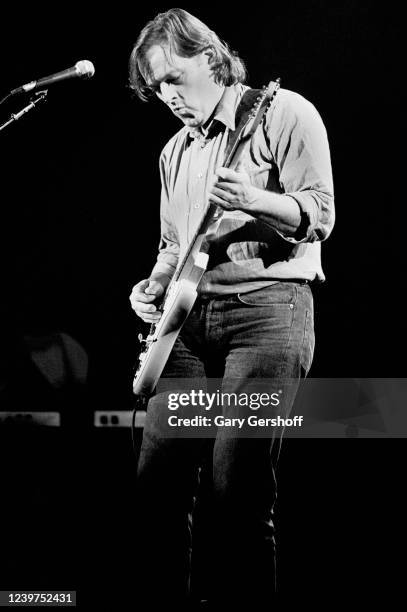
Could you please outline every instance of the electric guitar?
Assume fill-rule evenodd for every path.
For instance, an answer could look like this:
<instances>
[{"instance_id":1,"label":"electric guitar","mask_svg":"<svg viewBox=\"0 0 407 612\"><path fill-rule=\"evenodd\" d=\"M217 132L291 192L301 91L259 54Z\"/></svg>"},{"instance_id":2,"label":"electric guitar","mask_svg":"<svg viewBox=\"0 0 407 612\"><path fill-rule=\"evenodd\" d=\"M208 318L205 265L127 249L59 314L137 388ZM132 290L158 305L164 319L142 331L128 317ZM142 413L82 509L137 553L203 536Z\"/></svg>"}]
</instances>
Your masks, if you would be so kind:
<instances>
[{"instance_id":1,"label":"electric guitar","mask_svg":"<svg viewBox=\"0 0 407 612\"><path fill-rule=\"evenodd\" d=\"M146 338L138 335L142 346L138 359L138 363L133 383L133 392L138 395L145 396L150 396L154 390L164 368L177 337L191 310L197 297L197 288L207 267L209 256L206 251L208 243L205 239L211 233L220 221L220 208L216 205L208 202L205 208L202 219L167 289L159 309L162 313L160 320L155 324L151 325L149 333ZM276 95L280 85L280 79L276 79L260 92L225 161L223 167L234 169L249 146L251 138L259 125L265 113Z\"/></svg>"}]
</instances>

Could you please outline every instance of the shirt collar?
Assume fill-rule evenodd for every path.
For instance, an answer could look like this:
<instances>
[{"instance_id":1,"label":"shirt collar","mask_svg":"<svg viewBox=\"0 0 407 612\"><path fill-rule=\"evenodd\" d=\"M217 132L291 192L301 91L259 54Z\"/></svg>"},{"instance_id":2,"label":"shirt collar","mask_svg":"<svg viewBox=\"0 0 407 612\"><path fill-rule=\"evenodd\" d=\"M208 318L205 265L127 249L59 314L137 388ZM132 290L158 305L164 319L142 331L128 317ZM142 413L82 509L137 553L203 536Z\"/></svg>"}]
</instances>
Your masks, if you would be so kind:
<instances>
[{"instance_id":1,"label":"shirt collar","mask_svg":"<svg viewBox=\"0 0 407 612\"><path fill-rule=\"evenodd\" d=\"M217 121L223 123L228 128L233 131L236 127L235 120L235 114L239 103L244 92L248 88L239 83L225 87L223 94L215 110L214 118L206 129L201 127L197 128L192 128L189 130L189 134L192 138L201 137L207 138Z\"/></svg>"}]
</instances>

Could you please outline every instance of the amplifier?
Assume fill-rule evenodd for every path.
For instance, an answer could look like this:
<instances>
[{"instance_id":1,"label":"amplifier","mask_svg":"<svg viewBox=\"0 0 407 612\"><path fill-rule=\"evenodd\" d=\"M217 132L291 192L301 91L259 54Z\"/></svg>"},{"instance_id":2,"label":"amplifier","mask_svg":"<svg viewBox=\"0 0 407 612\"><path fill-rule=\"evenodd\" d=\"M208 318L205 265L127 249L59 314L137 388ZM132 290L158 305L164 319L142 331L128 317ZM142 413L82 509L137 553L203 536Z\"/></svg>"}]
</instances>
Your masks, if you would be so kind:
<instances>
[{"instance_id":1,"label":"amplifier","mask_svg":"<svg viewBox=\"0 0 407 612\"><path fill-rule=\"evenodd\" d=\"M48 411L40 412L21 411L15 412L7 411L5 412L0 412L0 424L21 425L38 425L50 427L60 427L61 423L61 414L58 412L52 412Z\"/></svg>"},{"instance_id":2,"label":"amplifier","mask_svg":"<svg viewBox=\"0 0 407 612\"><path fill-rule=\"evenodd\" d=\"M38 412L22 411L8 412L0 412L0 425L9 425L28 426L37 425L49 427L61 427L61 413L48 411ZM100 428L130 428L133 416L133 411L120 410L114 411L104 410L94 411L93 426ZM144 426L146 412L142 410L137 410L135 417L135 428L143 428Z\"/></svg>"},{"instance_id":3,"label":"amplifier","mask_svg":"<svg viewBox=\"0 0 407 612\"><path fill-rule=\"evenodd\" d=\"M131 427L133 415L133 411L111 411L104 410L100 411L95 411L94 416L94 427L112 427L116 428L121 427ZM143 428L145 421L146 411L141 410L137 410L135 417L135 428Z\"/></svg>"}]
</instances>

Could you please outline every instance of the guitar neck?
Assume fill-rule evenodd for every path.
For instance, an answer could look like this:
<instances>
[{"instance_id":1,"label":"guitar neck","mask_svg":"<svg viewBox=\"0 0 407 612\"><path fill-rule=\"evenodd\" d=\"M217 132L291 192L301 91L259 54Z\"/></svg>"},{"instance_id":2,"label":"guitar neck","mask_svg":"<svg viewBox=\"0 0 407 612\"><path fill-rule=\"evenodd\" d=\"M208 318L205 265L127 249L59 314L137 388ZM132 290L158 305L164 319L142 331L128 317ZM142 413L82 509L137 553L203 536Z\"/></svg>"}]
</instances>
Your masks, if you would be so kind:
<instances>
[{"instance_id":1,"label":"guitar neck","mask_svg":"<svg viewBox=\"0 0 407 612\"><path fill-rule=\"evenodd\" d=\"M204 213L200 222L189 245L188 249L178 267L177 271L174 276L174 281L178 280L184 269L194 248L196 247L199 239L204 237L210 225L214 219L215 214L219 211L219 207L212 203L208 202L204 210ZM245 142L236 142L227 159L224 163L223 167L232 169L236 168L239 161L250 144L250 138Z\"/></svg>"},{"instance_id":2,"label":"guitar neck","mask_svg":"<svg viewBox=\"0 0 407 612\"><path fill-rule=\"evenodd\" d=\"M247 150L250 144L252 137L263 118L268 107L275 96L280 86L280 79L276 79L275 83L270 83L268 87L263 89L263 93L258 96L255 104L244 127L240 131L223 164L224 168L235 169L239 161ZM218 210L218 206L208 202L205 208L203 216L197 228L185 254L173 278L173 282L178 281L186 266L189 262L191 254L197 247L201 248L206 233ZM250 129L246 131L247 125L250 125ZM271 85L274 86L271 92Z\"/></svg>"}]
</instances>

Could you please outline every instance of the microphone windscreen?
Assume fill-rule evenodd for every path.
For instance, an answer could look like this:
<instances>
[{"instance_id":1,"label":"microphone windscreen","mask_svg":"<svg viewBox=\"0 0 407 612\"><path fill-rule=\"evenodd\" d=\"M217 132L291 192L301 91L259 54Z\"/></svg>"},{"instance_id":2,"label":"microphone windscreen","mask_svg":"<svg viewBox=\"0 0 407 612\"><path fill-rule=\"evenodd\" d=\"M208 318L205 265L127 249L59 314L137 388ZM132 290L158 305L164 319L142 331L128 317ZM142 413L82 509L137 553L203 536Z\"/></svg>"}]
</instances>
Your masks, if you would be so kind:
<instances>
[{"instance_id":1,"label":"microphone windscreen","mask_svg":"<svg viewBox=\"0 0 407 612\"><path fill-rule=\"evenodd\" d=\"M94 75L95 71L95 69L93 63L88 60L80 60L82 61L78 61L75 65L78 75L90 78Z\"/></svg>"}]
</instances>

